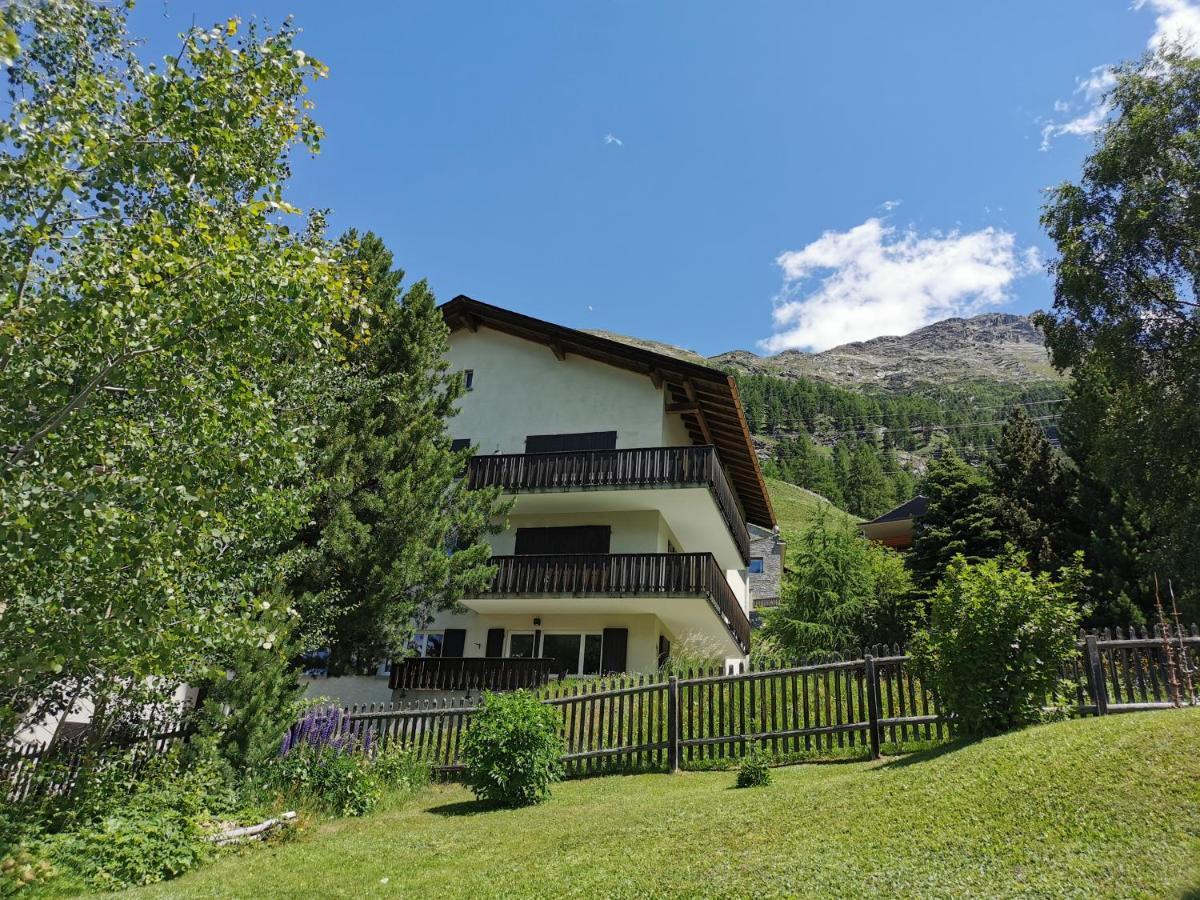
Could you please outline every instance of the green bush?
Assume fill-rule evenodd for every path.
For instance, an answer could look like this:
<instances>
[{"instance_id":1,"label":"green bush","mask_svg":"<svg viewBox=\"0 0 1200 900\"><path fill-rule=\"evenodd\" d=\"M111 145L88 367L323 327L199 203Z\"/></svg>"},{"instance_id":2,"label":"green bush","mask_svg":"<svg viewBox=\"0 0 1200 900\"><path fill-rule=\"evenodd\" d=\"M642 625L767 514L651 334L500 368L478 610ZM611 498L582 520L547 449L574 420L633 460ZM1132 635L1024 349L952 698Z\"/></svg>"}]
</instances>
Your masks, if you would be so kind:
<instances>
[{"instance_id":1,"label":"green bush","mask_svg":"<svg viewBox=\"0 0 1200 900\"><path fill-rule=\"evenodd\" d=\"M549 797L550 785L562 778L563 770L560 758L564 751L554 708L543 704L525 690L507 694L484 693L479 712L474 715L464 737L464 753L468 769L468 783L479 800L507 806L523 806L539 802Z\"/></svg>"},{"instance_id":2,"label":"green bush","mask_svg":"<svg viewBox=\"0 0 1200 900\"><path fill-rule=\"evenodd\" d=\"M206 837L214 820L230 812L233 795L223 777L222 765L192 753L186 767L178 751L140 763L133 754L94 765L72 795L69 806L49 824L48 831L29 850L53 864L54 871L67 883L100 890L116 890L171 879L199 865L212 854L213 847Z\"/></svg>"},{"instance_id":3,"label":"green bush","mask_svg":"<svg viewBox=\"0 0 1200 900\"><path fill-rule=\"evenodd\" d=\"M919 673L938 698L940 707L966 736L987 736L1043 720L1043 708L1057 683L1059 668L1076 653L1076 635L1082 613L1076 601L1084 573L1078 565L1061 571L1057 579L1043 573L1033 574L1024 565L1024 557L1011 551L1005 556L972 564L956 556L929 601L929 625L917 634L911 649Z\"/></svg>"},{"instance_id":4,"label":"green bush","mask_svg":"<svg viewBox=\"0 0 1200 900\"><path fill-rule=\"evenodd\" d=\"M770 783L771 773L767 758L762 753L752 752L741 759L738 770L736 784L740 788L759 786L764 786Z\"/></svg>"},{"instance_id":5,"label":"green bush","mask_svg":"<svg viewBox=\"0 0 1200 900\"><path fill-rule=\"evenodd\" d=\"M325 747L305 747L296 748L286 755L276 759L268 766L267 784L288 798L338 816L363 816L374 810L382 793L380 780L363 754L354 750Z\"/></svg>"},{"instance_id":6,"label":"green bush","mask_svg":"<svg viewBox=\"0 0 1200 900\"><path fill-rule=\"evenodd\" d=\"M419 758L413 750L400 748L399 744L388 744L378 751L371 763L371 770L382 786L406 793L413 792L428 784L432 774L430 764Z\"/></svg>"}]
</instances>

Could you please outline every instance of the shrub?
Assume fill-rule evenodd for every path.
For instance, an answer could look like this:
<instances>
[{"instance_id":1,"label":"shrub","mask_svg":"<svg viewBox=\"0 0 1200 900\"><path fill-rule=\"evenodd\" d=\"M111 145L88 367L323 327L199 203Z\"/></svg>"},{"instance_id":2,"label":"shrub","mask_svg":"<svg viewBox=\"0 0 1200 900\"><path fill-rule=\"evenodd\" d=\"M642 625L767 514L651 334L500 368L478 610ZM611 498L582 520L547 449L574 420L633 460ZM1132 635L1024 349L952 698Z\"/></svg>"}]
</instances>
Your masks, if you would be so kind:
<instances>
[{"instance_id":1,"label":"shrub","mask_svg":"<svg viewBox=\"0 0 1200 900\"><path fill-rule=\"evenodd\" d=\"M341 816L360 816L372 811L381 796L381 783L368 758L371 748L369 732L361 741L347 730L340 710L330 707L312 709L299 724L287 732L278 755L267 767L266 785L300 802L308 802L325 811Z\"/></svg>"},{"instance_id":2,"label":"shrub","mask_svg":"<svg viewBox=\"0 0 1200 900\"><path fill-rule=\"evenodd\" d=\"M917 604L911 580L898 553L863 539L853 527L821 515L791 541L779 607L765 612L762 633L775 651L782 651L792 659L815 657L878 641L897 642L905 640L917 615Z\"/></svg>"},{"instance_id":3,"label":"shrub","mask_svg":"<svg viewBox=\"0 0 1200 900\"><path fill-rule=\"evenodd\" d=\"M1024 557L1011 551L1005 556L972 564L956 556L929 601L929 625L918 633L911 648L919 673L938 698L941 707L967 736L986 736L1041 721L1046 700L1054 689L1060 667L1076 653L1075 637L1081 614L1075 598L1084 573L1078 565L1060 572L1058 580L1044 573L1034 575L1024 567Z\"/></svg>"},{"instance_id":4,"label":"shrub","mask_svg":"<svg viewBox=\"0 0 1200 900\"><path fill-rule=\"evenodd\" d=\"M507 694L484 693L478 713L472 718L464 738L464 752L468 769L468 782L478 799L506 806L522 806L536 803L548 798L550 785L562 777L563 744L557 728L557 717L553 708L543 704L525 690Z\"/></svg>"},{"instance_id":5,"label":"shrub","mask_svg":"<svg viewBox=\"0 0 1200 900\"><path fill-rule=\"evenodd\" d=\"M401 749L398 744L389 744L378 751L371 763L372 771L382 786L407 793L413 792L428 784L431 778L431 768L428 762L422 760L411 750Z\"/></svg>"},{"instance_id":6,"label":"shrub","mask_svg":"<svg viewBox=\"0 0 1200 900\"><path fill-rule=\"evenodd\" d=\"M770 783L771 775L767 758L760 753L753 751L743 758L739 765L736 783L737 787L741 788L757 786L764 786Z\"/></svg>"},{"instance_id":7,"label":"shrub","mask_svg":"<svg viewBox=\"0 0 1200 900\"><path fill-rule=\"evenodd\" d=\"M56 822L57 833L45 835L36 848L67 882L77 882L91 889L115 890L167 880L194 868L210 856L213 847L206 839L208 827L216 817L229 812L232 794L223 778L223 766L192 753L190 765L184 766L179 751L140 762L133 752L93 769L72 795L70 809Z\"/></svg>"}]
</instances>

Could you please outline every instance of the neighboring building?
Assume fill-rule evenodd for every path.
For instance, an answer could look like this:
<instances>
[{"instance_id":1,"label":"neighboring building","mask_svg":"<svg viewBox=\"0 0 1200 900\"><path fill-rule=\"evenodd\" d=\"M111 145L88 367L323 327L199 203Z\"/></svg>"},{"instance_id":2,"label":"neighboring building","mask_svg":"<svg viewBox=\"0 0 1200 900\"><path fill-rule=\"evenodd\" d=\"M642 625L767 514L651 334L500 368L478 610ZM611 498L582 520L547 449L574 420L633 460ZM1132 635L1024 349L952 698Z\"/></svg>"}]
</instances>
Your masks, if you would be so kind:
<instances>
[{"instance_id":1,"label":"neighboring building","mask_svg":"<svg viewBox=\"0 0 1200 900\"><path fill-rule=\"evenodd\" d=\"M750 650L750 521L769 531L776 524L733 379L720 371L518 314L461 296L441 307L451 331L448 359L453 370L464 371L469 387L449 425L453 441L478 447L466 476L473 487L499 486L514 499L506 530L489 538L497 573L489 589L464 597L461 610L440 613L414 637L414 657L395 664L392 685L409 684L422 667L551 672L559 676L655 671L676 642L694 638L730 662L743 660ZM448 656L465 660L448 667Z\"/></svg>"},{"instance_id":2,"label":"neighboring building","mask_svg":"<svg viewBox=\"0 0 1200 900\"><path fill-rule=\"evenodd\" d=\"M785 558L786 543L779 535L778 526L770 530L750 523L748 527L751 538L751 557L748 570L752 611L778 606ZM752 621L758 617L752 616Z\"/></svg>"},{"instance_id":3,"label":"neighboring building","mask_svg":"<svg viewBox=\"0 0 1200 900\"><path fill-rule=\"evenodd\" d=\"M859 528L863 535L867 538L898 550L906 549L912 546L915 520L924 515L927 509L928 501L926 497L920 495L868 522L860 523Z\"/></svg>"}]
</instances>

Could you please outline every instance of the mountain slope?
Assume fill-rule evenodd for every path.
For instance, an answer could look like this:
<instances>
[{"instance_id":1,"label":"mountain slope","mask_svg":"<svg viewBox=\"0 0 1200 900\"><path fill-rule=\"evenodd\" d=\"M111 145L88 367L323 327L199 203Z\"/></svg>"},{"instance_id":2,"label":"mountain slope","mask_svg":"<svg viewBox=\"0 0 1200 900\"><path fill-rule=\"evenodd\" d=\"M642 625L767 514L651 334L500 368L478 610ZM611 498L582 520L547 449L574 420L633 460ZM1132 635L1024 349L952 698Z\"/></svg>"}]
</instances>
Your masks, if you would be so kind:
<instances>
[{"instance_id":1,"label":"mountain slope","mask_svg":"<svg viewBox=\"0 0 1200 900\"><path fill-rule=\"evenodd\" d=\"M1024 383L1060 379L1050 363L1041 333L1027 317L996 312L965 319L949 318L902 336L887 336L846 344L815 354L792 350L763 358L747 351L735 351L712 357L709 363L749 374L768 374L784 377L809 377L839 386L874 387L897 393L921 384L943 385L981 380L1008 383Z\"/></svg>"},{"instance_id":2,"label":"mountain slope","mask_svg":"<svg viewBox=\"0 0 1200 900\"><path fill-rule=\"evenodd\" d=\"M872 388L898 394L923 385L942 386L982 381L1019 385L1063 379L1051 366L1041 333L1026 316L989 312L969 318L949 318L902 336L887 336L841 345L816 354L791 349L772 356L762 356L747 350L732 350L706 359L691 351L660 342L601 331L591 333L693 362L704 363L740 374L760 374L788 378L806 377L834 385L853 388Z\"/></svg>"},{"instance_id":3,"label":"mountain slope","mask_svg":"<svg viewBox=\"0 0 1200 900\"><path fill-rule=\"evenodd\" d=\"M767 477L766 482L779 526L785 536L802 532L822 514L827 515L832 523L844 522L855 525L860 519L834 505L830 501L818 494L782 480Z\"/></svg>"}]
</instances>

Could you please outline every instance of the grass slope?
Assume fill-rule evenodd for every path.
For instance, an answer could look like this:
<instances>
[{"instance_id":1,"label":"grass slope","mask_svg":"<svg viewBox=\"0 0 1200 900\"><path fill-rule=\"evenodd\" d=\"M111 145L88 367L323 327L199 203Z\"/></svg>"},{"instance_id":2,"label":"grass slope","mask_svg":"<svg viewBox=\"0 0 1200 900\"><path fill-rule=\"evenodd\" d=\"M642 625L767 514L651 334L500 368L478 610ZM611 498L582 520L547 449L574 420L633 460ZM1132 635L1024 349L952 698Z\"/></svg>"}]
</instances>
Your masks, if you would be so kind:
<instances>
[{"instance_id":1,"label":"grass slope","mask_svg":"<svg viewBox=\"0 0 1200 900\"><path fill-rule=\"evenodd\" d=\"M964 746L875 763L808 765L775 770L771 786L735 791L732 773L617 776L563 783L545 805L525 810L480 810L461 786L439 785L410 806L363 820L332 821L292 844L250 851L144 893L148 896L439 896L894 896L898 897L1025 896L1194 896L1200 884L1200 709L1117 716L1052 724Z\"/></svg>"},{"instance_id":2,"label":"grass slope","mask_svg":"<svg viewBox=\"0 0 1200 900\"><path fill-rule=\"evenodd\" d=\"M802 531L823 511L835 521L843 521L853 524L859 522L858 518L835 506L822 496L784 481L769 478L765 480L781 531L793 534Z\"/></svg>"}]
</instances>

